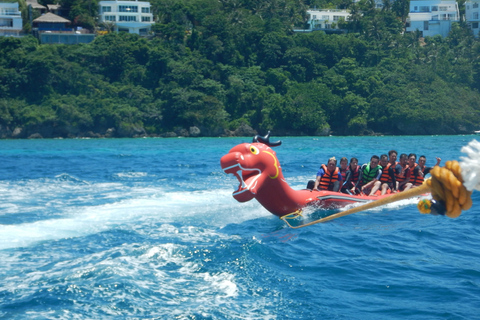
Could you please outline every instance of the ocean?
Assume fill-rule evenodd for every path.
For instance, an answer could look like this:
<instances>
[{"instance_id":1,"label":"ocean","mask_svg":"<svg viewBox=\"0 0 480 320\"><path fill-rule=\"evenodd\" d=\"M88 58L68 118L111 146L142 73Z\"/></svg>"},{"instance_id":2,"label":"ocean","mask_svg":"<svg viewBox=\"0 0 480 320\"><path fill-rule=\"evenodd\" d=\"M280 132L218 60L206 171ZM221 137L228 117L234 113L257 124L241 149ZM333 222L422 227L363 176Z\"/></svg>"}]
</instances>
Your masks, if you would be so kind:
<instances>
[{"instance_id":1,"label":"ocean","mask_svg":"<svg viewBox=\"0 0 480 320\"><path fill-rule=\"evenodd\" d=\"M221 171L219 159L238 143L251 142L252 138L148 138L130 139L0 140L0 319L480 319L480 193L473 192L473 207L456 219L441 216L423 215L417 211L416 200L407 200L301 229L291 229L255 201L237 203L231 196L239 181ZM284 143L275 149L287 182L296 189L304 188L308 180L314 178L319 166L332 156L349 158L355 156L364 164L374 154L380 155L394 149L400 152L427 156L427 165L433 166L438 155L443 161L461 159L461 147L477 137L473 136L386 136L382 137L278 137Z\"/></svg>"}]
</instances>

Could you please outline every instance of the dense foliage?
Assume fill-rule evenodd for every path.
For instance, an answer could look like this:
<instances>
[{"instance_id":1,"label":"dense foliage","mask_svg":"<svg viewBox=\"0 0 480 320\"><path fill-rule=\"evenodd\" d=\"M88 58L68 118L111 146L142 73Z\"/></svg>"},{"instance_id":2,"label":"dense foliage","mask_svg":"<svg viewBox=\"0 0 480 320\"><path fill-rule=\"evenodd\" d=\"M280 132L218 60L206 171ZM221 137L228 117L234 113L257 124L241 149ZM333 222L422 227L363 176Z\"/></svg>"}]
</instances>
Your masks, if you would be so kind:
<instances>
[{"instance_id":1,"label":"dense foliage","mask_svg":"<svg viewBox=\"0 0 480 320\"><path fill-rule=\"evenodd\" d=\"M158 20L154 26L155 36L147 39L131 34L108 34L87 45L39 45L34 37L0 38L0 135L24 137L37 132L45 137L60 136L110 135L114 136L159 135L174 131L185 135L194 126L201 129L194 134L209 136L229 134L238 128L247 125L261 132L272 129L276 134L307 135L335 134L350 135L379 133L386 134L453 134L480 130L480 46L465 26L456 24L448 37L421 38L415 33L404 33L405 0L398 0L382 10L374 9L374 1L364 0L354 8L354 18L344 26L351 31L345 34L293 33L291 28L303 25L307 7L343 6L352 8L350 2L283 0L252 1L248 0L151 0ZM87 11L78 4L93 2L64 0L63 2L79 12L79 17L89 23Z\"/></svg>"}]
</instances>

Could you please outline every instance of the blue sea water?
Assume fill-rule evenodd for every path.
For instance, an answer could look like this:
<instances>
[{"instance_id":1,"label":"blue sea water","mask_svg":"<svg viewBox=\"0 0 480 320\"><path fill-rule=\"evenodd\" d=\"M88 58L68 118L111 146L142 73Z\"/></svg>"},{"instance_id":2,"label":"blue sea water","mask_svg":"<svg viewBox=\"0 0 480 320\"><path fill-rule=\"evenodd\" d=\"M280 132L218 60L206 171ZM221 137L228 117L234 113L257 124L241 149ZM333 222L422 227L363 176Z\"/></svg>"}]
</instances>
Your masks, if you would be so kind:
<instances>
[{"instance_id":1,"label":"blue sea water","mask_svg":"<svg viewBox=\"0 0 480 320\"><path fill-rule=\"evenodd\" d=\"M415 200L408 200L301 229L291 229L256 202L238 203L230 196L238 184L236 179L223 173L218 159L238 143L249 142L251 138L151 139L36 140L0 140L0 318L5 319L478 319L480 312L480 197L478 191L473 194L473 207L456 219L419 214ZM414 153L427 155L427 165L434 165L436 155L444 161L462 157L460 149L475 136L407 136L403 137L284 137L282 146L275 148L286 179L295 188L303 188L308 180L313 178L320 164L332 156L358 157L361 163L368 161L371 155L384 153L393 148L402 153Z\"/></svg>"}]
</instances>

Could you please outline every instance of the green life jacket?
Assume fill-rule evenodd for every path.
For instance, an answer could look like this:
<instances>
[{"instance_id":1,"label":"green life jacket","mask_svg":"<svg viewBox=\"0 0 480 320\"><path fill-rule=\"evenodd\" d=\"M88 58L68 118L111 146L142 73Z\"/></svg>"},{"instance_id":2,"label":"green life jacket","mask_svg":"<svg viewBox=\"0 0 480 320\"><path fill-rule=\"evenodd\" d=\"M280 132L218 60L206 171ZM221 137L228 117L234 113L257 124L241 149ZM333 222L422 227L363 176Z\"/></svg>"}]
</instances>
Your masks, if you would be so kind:
<instances>
[{"instance_id":1,"label":"green life jacket","mask_svg":"<svg viewBox=\"0 0 480 320\"><path fill-rule=\"evenodd\" d=\"M370 168L370 163L368 163L363 169L363 173L362 178L363 184L366 184L373 180L377 175L378 171L382 169L382 165L378 165L373 169Z\"/></svg>"}]
</instances>

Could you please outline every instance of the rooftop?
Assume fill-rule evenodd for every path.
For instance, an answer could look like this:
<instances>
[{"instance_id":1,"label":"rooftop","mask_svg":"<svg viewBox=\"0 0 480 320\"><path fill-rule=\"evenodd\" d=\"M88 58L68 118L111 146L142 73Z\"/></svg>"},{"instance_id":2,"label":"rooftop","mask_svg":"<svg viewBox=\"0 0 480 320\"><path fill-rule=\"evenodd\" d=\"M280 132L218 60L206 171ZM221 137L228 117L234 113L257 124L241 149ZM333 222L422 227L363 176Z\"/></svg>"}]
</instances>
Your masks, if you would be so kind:
<instances>
[{"instance_id":1,"label":"rooftop","mask_svg":"<svg viewBox=\"0 0 480 320\"><path fill-rule=\"evenodd\" d=\"M29 5L33 6L32 7L32 8L37 9L46 9L46 7L42 5L41 5L36 1L38 0L26 0L27 7Z\"/></svg>"},{"instance_id":2,"label":"rooftop","mask_svg":"<svg viewBox=\"0 0 480 320\"><path fill-rule=\"evenodd\" d=\"M37 22L60 23L70 23L71 21L62 17L59 16L52 13L47 13L32 21L35 22L39 23Z\"/></svg>"}]
</instances>

